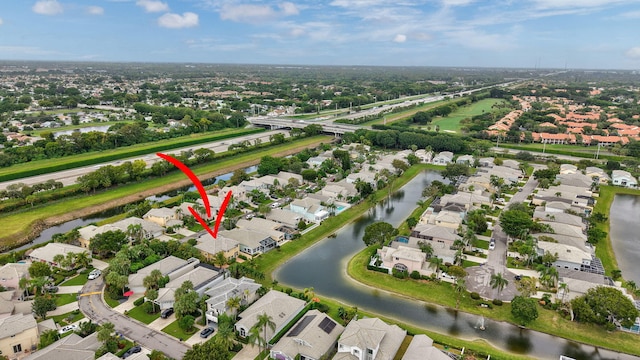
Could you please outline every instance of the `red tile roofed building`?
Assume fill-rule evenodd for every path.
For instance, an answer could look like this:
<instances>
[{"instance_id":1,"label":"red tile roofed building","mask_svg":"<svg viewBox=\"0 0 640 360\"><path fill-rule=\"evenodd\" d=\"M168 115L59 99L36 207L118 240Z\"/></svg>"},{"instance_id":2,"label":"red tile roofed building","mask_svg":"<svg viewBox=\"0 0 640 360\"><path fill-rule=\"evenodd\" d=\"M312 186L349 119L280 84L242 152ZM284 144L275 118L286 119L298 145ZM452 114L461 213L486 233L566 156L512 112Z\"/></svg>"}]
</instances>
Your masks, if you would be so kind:
<instances>
[{"instance_id":1,"label":"red tile roofed building","mask_svg":"<svg viewBox=\"0 0 640 360\"><path fill-rule=\"evenodd\" d=\"M583 136L583 144L587 145L596 144L598 143L603 146L609 146L613 145L617 143L626 144L630 141L628 137L612 136L590 135L592 136Z\"/></svg>"},{"instance_id":2,"label":"red tile roofed building","mask_svg":"<svg viewBox=\"0 0 640 360\"><path fill-rule=\"evenodd\" d=\"M540 133L540 138L542 143L553 144L576 144L576 139L575 135L571 134L556 134L544 133Z\"/></svg>"},{"instance_id":3,"label":"red tile roofed building","mask_svg":"<svg viewBox=\"0 0 640 360\"><path fill-rule=\"evenodd\" d=\"M599 120L601 114L597 113L591 112L584 114L580 114L573 112L571 112L567 114L566 118L569 120L580 121Z\"/></svg>"},{"instance_id":4,"label":"red tile roofed building","mask_svg":"<svg viewBox=\"0 0 640 360\"><path fill-rule=\"evenodd\" d=\"M541 127L551 127L555 128L558 127L554 124L549 122L545 122L538 125Z\"/></svg>"}]
</instances>

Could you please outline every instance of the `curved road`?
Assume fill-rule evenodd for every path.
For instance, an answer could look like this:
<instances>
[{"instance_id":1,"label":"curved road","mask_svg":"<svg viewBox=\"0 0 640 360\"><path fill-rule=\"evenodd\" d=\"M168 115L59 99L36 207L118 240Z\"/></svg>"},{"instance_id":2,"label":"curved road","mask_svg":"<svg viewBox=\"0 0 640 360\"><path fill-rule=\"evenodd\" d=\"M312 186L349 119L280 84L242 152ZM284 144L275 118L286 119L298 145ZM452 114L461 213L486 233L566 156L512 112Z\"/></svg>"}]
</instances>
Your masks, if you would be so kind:
<instances>
[{"instance_id":1,"label":"curved road","mask_svg":"<svg viewBox=\"0 0 640 360\"><path fill-rule=\"evenodd\" d=\"M88 281L82 289L82 294L92 294L80 296L78 303L81 311L90 319L94 322L101 324L107 322L113 323L117 332L146 348L157 350L174 359L181 359L190 348L188 345L164 333L152 329L136 320L132 319L117 312L108 307L104 302L102 298L102 292L104 285L102 276L97 279Z\"/></svg>"}]
</instances>

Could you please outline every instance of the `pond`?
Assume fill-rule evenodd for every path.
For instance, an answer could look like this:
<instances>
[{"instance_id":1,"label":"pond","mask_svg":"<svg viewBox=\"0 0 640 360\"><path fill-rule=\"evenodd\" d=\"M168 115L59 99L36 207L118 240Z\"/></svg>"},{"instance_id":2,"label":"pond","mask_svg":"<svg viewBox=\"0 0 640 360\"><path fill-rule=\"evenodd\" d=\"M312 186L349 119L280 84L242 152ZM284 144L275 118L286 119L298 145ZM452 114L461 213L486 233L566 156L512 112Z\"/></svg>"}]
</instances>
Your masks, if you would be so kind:
<instances>
[{"instance_id":1,"label":"pond","mask_svg":"<svg viewBox=\"0 0 640 360\"><path fill-rule=\"evenodd\" d=\"M93 131L103 132L107 132L110 127L111 126L105 125L101 126L91 126L68 130L64 130L53 132L54 137L57 137L63 135L70 135L75 132L87 133Z\"/></svg>"},{"instance_id":2,"label":"pond","mask_svg":"<svg viewBox=\"0 0 640 360\"><path fill-rule=\"evenodd\" d=\"M346 276L346 265L350 258L365 247L362 238L365 226L377 221L385 221L396 227L413 211L423 189L433 180L441 180L440 174L432 170L419 175L392 196L390 202L379 204L363 216L338 231L335 237L326 238L290 260L277 270L274 276L281 284L300 288L313 287L317 294L335 299L345 304L393 318L402 322L455 337L467 339L481 338L499 348L519 354L525 354L541 359L557 359L562 354L578 359L638 359L635 357L604 350L534 331L522 329L510 324L494 321L443 307L401 297L359 284ZM479 329L480 322L484 322L485 332Z\"/></svg>"},{"instance_id":3,"label":"pond","mask_svg":"<svg viewBox=\"0 0 640 360\"><path fill-rule=\"evenodd\" d=\"M625 280L631 280L640 285L640 269L637 264L640 259L640 196L619 194L621 195L616 195L610 209L610 237L619 268L622 272L622 275Z\"/></svg>"}]
</instances>

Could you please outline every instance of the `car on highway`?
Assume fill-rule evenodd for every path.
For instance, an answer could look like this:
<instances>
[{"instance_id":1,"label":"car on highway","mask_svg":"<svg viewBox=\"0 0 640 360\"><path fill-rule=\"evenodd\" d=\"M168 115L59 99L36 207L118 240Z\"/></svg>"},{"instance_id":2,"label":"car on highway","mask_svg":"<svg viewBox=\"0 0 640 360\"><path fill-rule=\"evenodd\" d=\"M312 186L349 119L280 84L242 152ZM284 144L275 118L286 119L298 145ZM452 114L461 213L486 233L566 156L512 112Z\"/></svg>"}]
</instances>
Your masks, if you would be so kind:
<instances>
[{"instance_id":1,"label":"car on highway","mask_svg":"<svg viewBox=\"0 0 640 360\"><path fill-rule=\"evenodd\" d=\"M215 330L211 327L208 327L204 329L200 332L200 337L202 338L206 338L212 334L213 334Z\"/></svg>"},{"instance_id":2,"label":"car on highway","mask_svg":"<svg viewBox=\"0 0 640 360\"><path fill-rule=\"evenodd\" d=\"M101 271L99 269L95 269L91 271L88 276L88 280L93 280L101 276Z\"/></svg>"},{"instance_id":3,"label":"car on highway","mask_svg":"<svg viewBox=\"0 0 640 360\"><path fill-rule=\"evenodd\" d=\"M173 308L169 308L162 311L160 317L164 319L168 318L169 317L174 313L174 309Z\"/></svg>"},{"instance_id":4,"label":"car on highway","mask_svg":"<svg viewBox=\"0 0 640 360\"><path fill-rule=\"evenodd\" d=\"M125 359L133 354L141 352L141 346L139 345L135 345L128 350L122 355L122 358Z\"/></svg>"}]
</instances>

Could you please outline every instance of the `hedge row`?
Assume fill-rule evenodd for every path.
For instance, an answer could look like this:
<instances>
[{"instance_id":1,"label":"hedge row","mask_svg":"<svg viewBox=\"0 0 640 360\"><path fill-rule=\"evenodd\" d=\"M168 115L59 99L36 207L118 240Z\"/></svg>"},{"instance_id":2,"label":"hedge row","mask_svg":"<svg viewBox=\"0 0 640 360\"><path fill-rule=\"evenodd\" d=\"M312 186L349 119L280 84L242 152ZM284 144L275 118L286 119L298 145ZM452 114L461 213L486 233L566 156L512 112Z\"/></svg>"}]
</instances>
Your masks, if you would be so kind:
<instances>
[{"instance_id":1,"label":"hedge row","mask_svg":"<svg viewBox=\"0 0 640 360\"><path fill-rule=\"evenodd\" d=\"M59 159L51 159L52 164L48 165L44 165L34 169L20 170L6 174L0 175L0 182L8 181L33 176L71 169L79 167L86 166L142 155L194 145L212 141L221 140L252 134L264 131L263 129L251 129L246 131L220 135L215 135L192 139L186 139L183 141L168 145L161 142L154 146L131 150L126 152L121 152L101 155L97 154L92 158L76 160L63 163L55 163Z\"/></svg>"}]
</instances>

